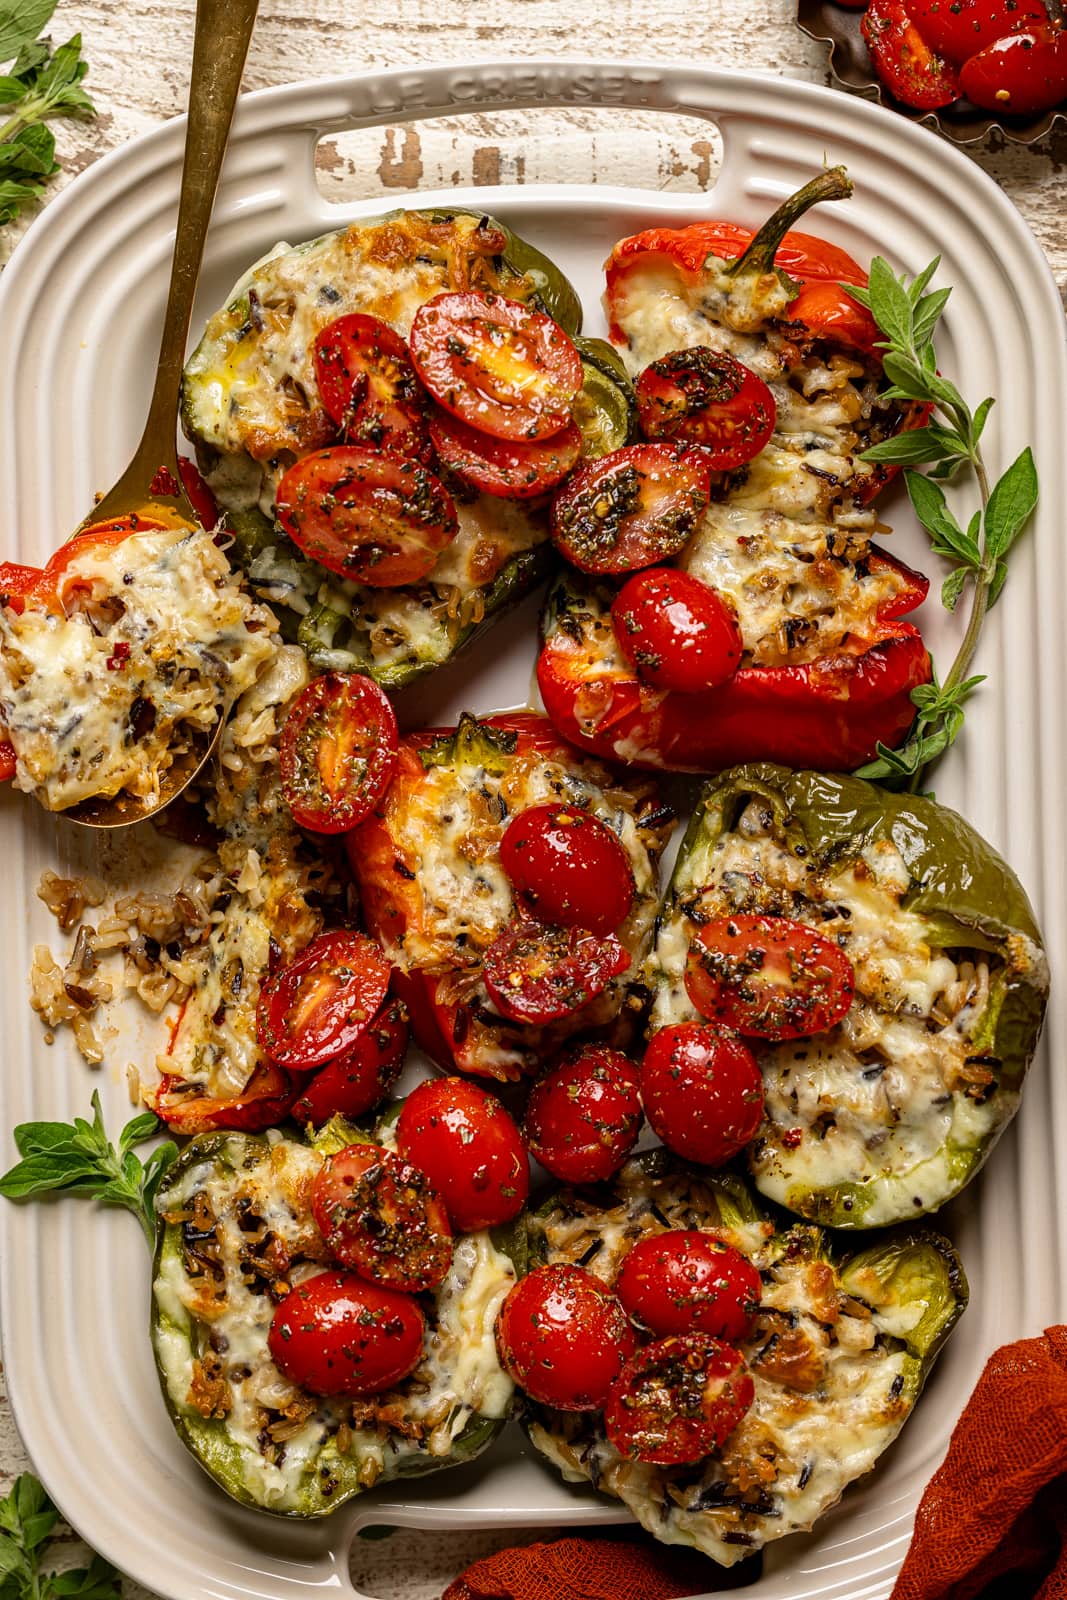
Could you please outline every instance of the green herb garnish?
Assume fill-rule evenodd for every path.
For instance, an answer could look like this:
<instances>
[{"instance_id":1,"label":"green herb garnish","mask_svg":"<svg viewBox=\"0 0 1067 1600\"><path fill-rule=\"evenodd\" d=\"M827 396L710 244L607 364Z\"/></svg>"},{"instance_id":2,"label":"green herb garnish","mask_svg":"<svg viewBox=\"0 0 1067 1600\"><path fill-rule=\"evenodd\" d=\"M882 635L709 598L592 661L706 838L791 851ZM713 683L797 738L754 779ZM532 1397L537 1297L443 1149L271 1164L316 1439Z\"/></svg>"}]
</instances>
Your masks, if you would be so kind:
<instances>
[{"instance_id":1,"label":"green herb garnish","mask_svg":"<svg viewBox=\"0 0 1067 1600\"><path fill-rule=\"evenodd\" d=\"M57 1573L39 1570L46 1546L59 1519L59 1514L36 1477L29 1473L18 1476L6 1498L0 1499L0 1600L120 1600L119 1573L107 1562L94 1554L90 1566Z\"/></svg>"},{"instance_id":2,"label":"green herb garnish","mask_svg":"<svg viewBox=\"0 0 1067 1600\"><path fill-rule=\"evenodd\" d=\"M941 260L937 256L915 280L897 279L883 257L873 259L868 288L843 285L854 299L869 309L883 334L883 366L891 385L884 398L916 400L934 407L929 424L886 440L863 453L866 461L904 464L906 488L918 518L931 537L931 549L954 565L941 587L942 604L952 612L971 583L970 613L963 641L943 684L931 662L932 682L911 692L918 713L905 743L895 751L879 743L876 759L858 770L858 776L880 782L889 789L919 790L924 768L952 745L964 721L964 702L985 677L968 675L986 614L998 598L1007 576L1007 556L1032 514L1038 498L1037 474L1031 450L1027 446L991 488L979 443L994 399L989 396L972 412L954 384L938 373L932 337L951 290L925 292ZM964 469L974 471L981 503L964 529L949 508L940 480L951 480ZM930 467L925 476L913 469L919 463Z\"/></svg>"},{"instance_id":3,"label":"green herb garnish","mask_svg":"<svg viewBox=\"0 0 1067 1600\"><path fill-rule=\"evenodd\" d=\"M0 1178L0 1195L16 1200L30 1199L50 1191L74 1192L99 1201L102 1205L123 1207L138 1217L151 1248L155 1240L156 1223L154 1201L161 1180L179 1152L173 1140L159 1145L142 1164L133 1148L154 1136L163 1125L151 1111L134 1117L121 1132L117 1151L105 1133L98 1092L92 1095L93 1123L77 1117L73 1123L31 1122L16 1126L13 1136L22 1160Z\"/></svg>"},{"instance_id":4,"label":"green herb garnish","mask_svg":"<svg viewBox=\"0 0 1067 1600\"><path fill-rule=\"evenodd\" d=\"M52 16L57 0L0 0L0 64L9 63L6 72L0 72L0 227L40 198L48 181L60 168L55 159L55 142L47 121L57 117L96 115L94 105L80 84L89 69L81 57L81 35L76 35L53 52L50 41L38 37Z\"/></svg>"}]
</instances>

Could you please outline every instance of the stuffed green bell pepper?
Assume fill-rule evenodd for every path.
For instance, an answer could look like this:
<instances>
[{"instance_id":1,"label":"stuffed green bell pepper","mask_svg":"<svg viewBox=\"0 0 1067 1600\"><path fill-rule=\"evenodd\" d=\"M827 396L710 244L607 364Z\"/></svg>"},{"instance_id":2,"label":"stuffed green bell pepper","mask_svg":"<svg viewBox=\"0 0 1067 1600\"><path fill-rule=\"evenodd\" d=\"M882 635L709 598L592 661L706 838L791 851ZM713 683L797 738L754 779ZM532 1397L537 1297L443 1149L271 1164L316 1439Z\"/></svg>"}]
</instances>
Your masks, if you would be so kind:
<instances>
[{"instance_id":1,"label":"stuffed green bell pepper","mask_svg":"<svg viewBox=\"0 0 1067 1600\"><path fill-rule=\"evenodd\" d=\"M681 1230L701 1231L741 1252L758 1271L761 1290L738 1345L755 1390L752 1405L718 1450L687 1465L655 1465L624 1455L608 1440L600 1411L563 1411L526 1401L524 1424L532 1442L570 1482L586 1481L623 1502L650 1533L664 1542L692 1546L724 1565L734 1565L768 1542L811 1527L853 1481L868 1472L908 1419L935 1357L967 1304L967 1282L958 1256L947 1240L921 1226L895 1230L857 1253L814 1226L798 1223L779 1230L735 1174L699 1174L659 1149L629 1161L608 1188L559 1191L531 1220L531 1249L538 1260L582 1266L607 1286L614 1283L635 1244Z\"/></svg>"},{"instance_id":2,"label":"stuffed green bell pepper","mask_svg":"<svg viewBox=\"0 0 1067 1600\"><path fill-rule=\"evenodd\" d=\"M836 1227L873 1228L934 1211L959 1191L977 1171L1018 1106L1022 1083L1040 1032L1048 990L1048 965L1026 893L1007 864L961 817L929 798L890 794L859 779L752 764L726 772L705 787L684 839L646 973L653 991L650 1030L714 1015L705 1002L710 984L731 1005L751 994L738 952L747 939L749 973L768 963L765 919L789 919L770 928L795 928L794 949L817 944L850 974L837 1020L815 1033L800 1027L749 1039L765 1083L764 1121L746 1153L759 1191L807 1219ZM734 955L722 956L723 929L732 936Z\"/></svg>"},{"instance_id":3,"label":"stuffed green bell pepper","mask_svg":"<svg viewBox=\"0 0 1067 1600\"><path fill-rule=\"evenodd\" d=\"M191 1141L168 1174L157 1198L158 1231L153 1284L152 1341L165 1401L179 1435L205 1470L237 1501L297 1519L325 1516L374 1484L471 1460L495 1438L508 1414L513 1387L495 1357L492 1329L497 1309L516 1277L514 1229L456 1236L450 1268L437 1289L417 1299L426 1323L422 1354L410 1375L379 1394L320 1396L289 1382L272 1359L268 1341L277 1306L296 1286L307 1284L332 1267L310 1207L310 1188L326 1156L369 1137L334 1119L311 1144L274 1130L261 1137L231 1132L205 1135Z\"/></svg>"},{"instance_id":4,"label":"stuffed green bell pepper","mask_svg":"<svg viewBox=\"0 0 1067 1600\"><path fill-rule=\"evenodd\" d=\"M419 307L444 292L473 290L505 296L551 316L568 335L577 335L582 313L576 293L557 267L530 244L487 216L441 211L401 212L360 222L294 248L281 245L240 279L227 305L213 316L184 374L181 416L206 481L236 535L231 557L249 574L255 592L278 608L288 635L304 645L316 669L365 670L390 688L446 661L504 608L534 587L547 572L549 549L545 499L501 498L448 479L447 489L432 469L425 400L404 343ZM373 492L412 496L399 537L406 560L376 572L379 548L362 533L364 560L329 569L298 548L276 519L278 486L294 464L304 461L315 482L351 467L327 460L343 431L342 457L353 445L388 475L388 457L408 462L403 474ZM577 397L583 440L617 431L626 408L624 371L610 382L599 347L583 370L590 387ZM350 405L331 392L329 370L351 388ZM424 540L434 496L440 523ZM335 367L323 366L323 335ZM419 473L429 487L416 493L412 483Z\"/></svg>"}]
</instances>

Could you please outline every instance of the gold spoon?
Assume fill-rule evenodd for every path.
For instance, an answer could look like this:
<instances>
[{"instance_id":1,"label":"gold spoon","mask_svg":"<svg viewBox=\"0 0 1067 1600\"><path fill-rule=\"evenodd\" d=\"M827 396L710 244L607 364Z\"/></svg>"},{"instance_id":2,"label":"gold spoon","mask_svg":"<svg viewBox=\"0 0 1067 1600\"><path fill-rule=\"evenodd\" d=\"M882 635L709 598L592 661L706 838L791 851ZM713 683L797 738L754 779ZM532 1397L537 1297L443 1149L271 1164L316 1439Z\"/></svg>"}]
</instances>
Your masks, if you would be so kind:
<instances>
[{"instance_id":1,"label":"gold spoon","mask_svg":"<svg viewBox=\"0 0 1067 1600\"><path fill-rule=\"evenodd\" d=\"M125 473L84 519L77 530L134 512L168 525L200 523L183 487L178 470L176 423L185 353L194 297L217 186L258 6L258 0L198 0L184 159L172 267L155 379L143 436ZM146 819L177 798L211 757L220 738L229 705L221 704L215 728L191 739L189 751L177 758L162 780L158 799L151 805L129 794L88 799L60 814L95 829L121 827Z\"/></svg>"}]
</instances>

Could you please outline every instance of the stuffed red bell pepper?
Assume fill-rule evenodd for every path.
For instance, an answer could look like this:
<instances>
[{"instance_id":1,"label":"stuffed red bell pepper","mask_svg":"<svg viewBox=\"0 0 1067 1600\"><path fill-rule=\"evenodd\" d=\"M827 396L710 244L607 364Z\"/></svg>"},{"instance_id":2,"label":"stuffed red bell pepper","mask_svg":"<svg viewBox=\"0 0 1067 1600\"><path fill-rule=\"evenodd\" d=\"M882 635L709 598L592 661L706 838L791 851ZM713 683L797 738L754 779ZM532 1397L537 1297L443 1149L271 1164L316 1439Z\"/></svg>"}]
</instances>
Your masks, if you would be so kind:
<instances>
[{"instance_id":1,"label":"stuffed red bell pepper","mask_svg":"<svg viewBox=\"0 0 1067 1600\"><path fill-rule=\"evenodd\" d=\"M513 713L480 721L465 715L455 730L429 730L401 740L397 773L374 814L345 838L367 926L394 967L393 988L408 1007L416 1040L442 1066L505 1080L534 1071L572 1035L589 1031L618 1045L628 1035L628 978L637 972L655 914L658 890L657 863L674 820L648 780L619 777L568 748L543 717ZM536 893L536 861L561 843L565 862Z\"/></svg>"}]
</instances>

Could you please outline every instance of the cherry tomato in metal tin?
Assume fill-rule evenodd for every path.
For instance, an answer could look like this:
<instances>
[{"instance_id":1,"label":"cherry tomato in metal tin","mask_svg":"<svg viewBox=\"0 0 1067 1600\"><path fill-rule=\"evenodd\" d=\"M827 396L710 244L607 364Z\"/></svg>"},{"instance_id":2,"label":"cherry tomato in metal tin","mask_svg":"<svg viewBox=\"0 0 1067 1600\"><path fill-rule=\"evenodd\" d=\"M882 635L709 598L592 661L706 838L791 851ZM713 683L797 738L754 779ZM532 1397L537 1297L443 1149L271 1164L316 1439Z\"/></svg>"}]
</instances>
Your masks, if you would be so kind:
<instances>
[{"instance_id":1,"label":"cherry tomato in metal tin","mask_svg":"<svg viewBox=\"0 0 1067 1600\"><path fill-rule=\"evenodd\" d=\"M483 976L490 995L500 1013L509 1020L532 1025L544 1024L575 1012L602 992L614 978L630 968L631 956L613 935L600 937L584 929L551 927L526 919L497 935L485 952Z\"/></svg>"},{"instance_id":2,"label":"cherry tomato in metal tin","mask_svg":"<svg viewBox=\"0 0 1067 1600\"><path fill-rule=\"evenodd\" d=\"M386 995L391 969L377 945L365 936L348 930L319 935L297 956L262 982L257 1005L257 1036L261 1048L271 1060L291 1070L307 1072L350 1050L368 1029Z\"/></svg>"},{"instance_id":3,"label":"cherry tomato in metal tin","mask_svg":"<svg viewBox=\"0 0 1067 1600\"><path fill-rule=\"evenodd\" d=\"M911 20L903 0L871 0L871 4L861 20L860 27L877 74L897 99L916 109L933 110L950 104L960 96L960 84L955 69L927 45Z\"/></svg>"},{"instance_id":4,"label":"cherry tomato in metal tin","mask_svg":"<svg viewBox=\"0 0 1067 1600\"><path fill-rule=\"evenodd\" d=\"M420 307L411 326L410 351L419 377L439 404L479 431L502 439L536 441L560 432L571 422L570 406L582 387L583 373L579 352L563 329L550 317L522 303L496 294L471 292L441 294Z\"/></svg>"},{"instance_id":5,"label":"cherry tomato in metal tin","mask_svg":"<svg viewBox=\"0 0 1067 1600\"><path fill-rule=\"evenodd\" d=\"M351 1145L326 1159L311 1188L312 1213L333 1258L368 1279L405 1292L420 1292L437 1286L447 1274L452 1258L452 1234L445 1207L422 1172L384 1147L369 1143Z\"/></svg>"},{"instance_id":6,"label":"cherry tomato in metal tin","mask_svg":"<svg viewBox=\"0 0 1067 1600\"><path fill-rule=\"evenodd\" d=\"M755 1059L743 1041L717 1027L692 1022L668 1026L658 1031L650 1042L641 1067L641 1096L649 1123L666 1147L691 1160L713 1167L724 1165L742 1150L755 1135L763 1115L763 1083Z\"/></svg>"},{"instance_id":7,"label":"cherry tomato in metal tin","mask_svg":"<svg viewBox=\"0 0 1067 1600\"><path fill-rule=\"evenodd\" d=\"M756 1390L739 1350L708 1335L693 1333L664 1338L638 1350L612 1385L604 1407L604 1425L608 1438L622 1456L649 1464L667 1466L697 1462L721 1447L751 1407Z\"/></svg>"},{"instance_id":8,"label":"cherry tomato in metal tin","mask_svg":"<svg viewBox=\"0 0 1067 1600\"><path fill-rule=\"evenodd\" d=\"M1033 26L1026 31L995 41L968 60L961 71L961 89L974 104L991 112L1013 115L1033 115L1051 108L1067 96L1067 31L1047 26Z\"/></svg>"},{"instance_id":9,"label":"cherry tomato in metal tin","mask_svg":"<svg viewBox=\"0 0 1067 1600\"><path fill-rule=\"evenodd\" d=\"M685 978L688 996L704 1018L743 1034L774 1040L793 1039L823 1032L842 1020L851 1006L855 981L852 963L836 943L807 925L785 917L738 915L702 925L691 942Z\"/></svg>"},{"instance_id":10,"label":"cherry tomato in metal tin","mask_svg":"<svg viewBox=\"0 0 1067 1600\"><path fill-rule=\"evenodd\" d=\"M379 1103L395 1081L403 1064L409 1037L408 1014L402 1002L393 998L383 1005L363 1035L349 1051L331 1061L306 1082L303 1091L292 1107L292 1116L300 1123L319 1127L335 1114L349 1119L361 1116Z\"/></svg>"},{"instance_id":11,"label":"cherry tomato in metal tin","mask_svg":"<svg viewBox=\"0 0 1067 1600\"><path fill-rule=\"evenodd\" d=\"M904 0L907 13L925 42L935 53L957 67L996 40L1048 22L1048 13L1040 0Z\"/></svg>"},{"instance_id":12,"label":"cherry tomato in metal tin","mask_svg":"<svg viewBox=\"0 0 1067 1600\"><path fill-rule=\"evenodd\" d=\"M671 352L642 370L635 389L641 428L647 437L699 445L707 451L710 465L717 471L731 471L751 461L769 441L776 423L776 400L765 382L729 353L702 347Z\"/></svg>"},{"instance_id":13,"label":"cherry tomato in metal tin","mask_svg":"<svg viewBox=\"0 0 1067 1600\"><path fill-rule=\"evenodd\" d=\"M581 454L582 436L576 424L570 423L548 439L532 441L499 439L478 430L444 410L437 410L430 421L430 435L440 463L473 488L498 498L521 499L538 496L554 488L575 466Z\"/></svg>"},{"instance_id":14,"label":"cherry tomato in metal tin","mask_svg":"<svg viewBox=\"0 0 1067 1600\"><path fill-rule=\"evenodd\" d=\"M421 1360L426 1324L420 1307L410 1296L376 1285L346 1272L332 1271L310 1278L293 1289L275 1309L267 1341L274 1362L288 1380L314 1394L361 1396L385 1391L408 1375Z\"/></svg>"},{"instance_id":15,"label":"cherry tomato in metal tin","mask_svg":"<svg viewBox=\"0 0 1067 1600\"><path fill-rule=\"evenodd\" d=\"M741 663L743 642L733 611L717 591L684 571L672 568L654 568L629 578L612 604L612 619L618 644L641 678L656 688L691 694L716 687L732 678Z\"/></svg>"},{"instance_id":16,"label":"cherry tomato in metal tin","mask_svg":"<svg viewBox=\"0 0 1067 1600\"><path fill-rule=\"evenodd\" d=\"M276 492L277 519L304 554L339 575L373 587L390 587L414 583L426 576L459 528L454 505L442 483L420 463L355 446L337 446L301 457L283 476Z\"/></svg>"},{"instance_id":17,"label":"cherry tomato in metal tin","mask_svg":"<svg viewBox=\"0 0 1067 1600\"><path fill-rule=\"evenodd\" d=\"M537 1082L528 1101L524 1129L532 1155L554 1176L567 1183L592 1183L606 1180L619 1168L637 1139L643 1119L639 1091L639 1071L636 1064L616 1050L594 1045L579 1049Z\"/></svg>"},{"instance_id":18,"label":"cherry tomato in metal tin","mask_svg":"<svg viewBox=\"0 0 1067 1600\"><path fill-rule=\"evenodd\" d=\"M372 315L353 313L336 320L322 330L315 341L314 364L322 403L332 419L344 430L346 442L422 459L428 458L429 441L426 414L427 398L416 375L404 340L387 324Z\"/></svg>"},{"instance_id":19,"label":"cherry tomato in metal tin","mask_svg":"<svg viewBox=\"0 0 1067 1600\"><path fill-rule=\"evenodd\" d=\"M741 1251L705 1232L693 1230L674 1230L640 1239L627 1254L615 1284L615 1292L632 1318L658 1336L700 1332L735 1343L749 1335L763 1290L759 1271Z\"/></svg>"},{"instance_id":20,"label":"cherry tomato in metal tin","mask_svg":"<svg viewBox=\"0 0 1067 1600\"><path fill-rule=\"evenodd\" d=\"M669 444L628 445L583 466L569 479L552 503L552 539L565 558L582 571L597 574L621 573L656 564L676 554L686 545L710 499L711 468L701 451L684 452Z\"/></svg>"},{"instance_id":21,"label":"cherry tomato in metal tin","mask_svg":"<svg viewBox=\"0 0 1067 1600\"><path fill-rule=\"evenodd\" d=\"M533 915L546 923L587 929L601 937L611 933L624 922L632 907L636 885L629 859L617 836L598 818L578 808L565 805L542 804L516 814L501 838L500 859L505 872Z\"/></svg>"},{"instance_id":22,"label":"cherry tomato in metal tin","mask_svg":"<svg viewBox=\"0 0 1067 1600\"><path fill-rule=\"evenodd\" d=\"M396 717L388 698L373 680L360 674L327 672L306 685L287 715L279 741L279 766L284 795L296 822L311 831L330 834L351 830L370 814L389 784L397 763L398 735Z\"/></svg>"},{"instance_id":23,"label":"cherry tomato in metal tin","mask_svg":"<svg viewBox=\"0 0 1067 1600\"><path fill-rule=\"evenodd\" d=\"M563 1264L538 1267L514 1285L504 1302L496 1323L496 1341L500 1362L516 1384L538 1402L565 1410L582 1411L599 1409L636 1345L633 1329L620 1302L596 1277L580 1268Z\"/></svg>"},{"instance_id":24,"label":"cherry tomato in metal tin","mask_svg":"<svg viewBox=\"0 0 1067 1600\"><path fill-rule=\"evenodd\" d=\"M424 1172L444 1201L453 1226L461 1233L496 1226L513 1219L521 1210L529 1194L529 1170L526 1152L516 1124L496 1096L456 1077L424 1080L407 1097L397 1123L397 1143L400 1155Z\"/></svg>"}]
</instances>

